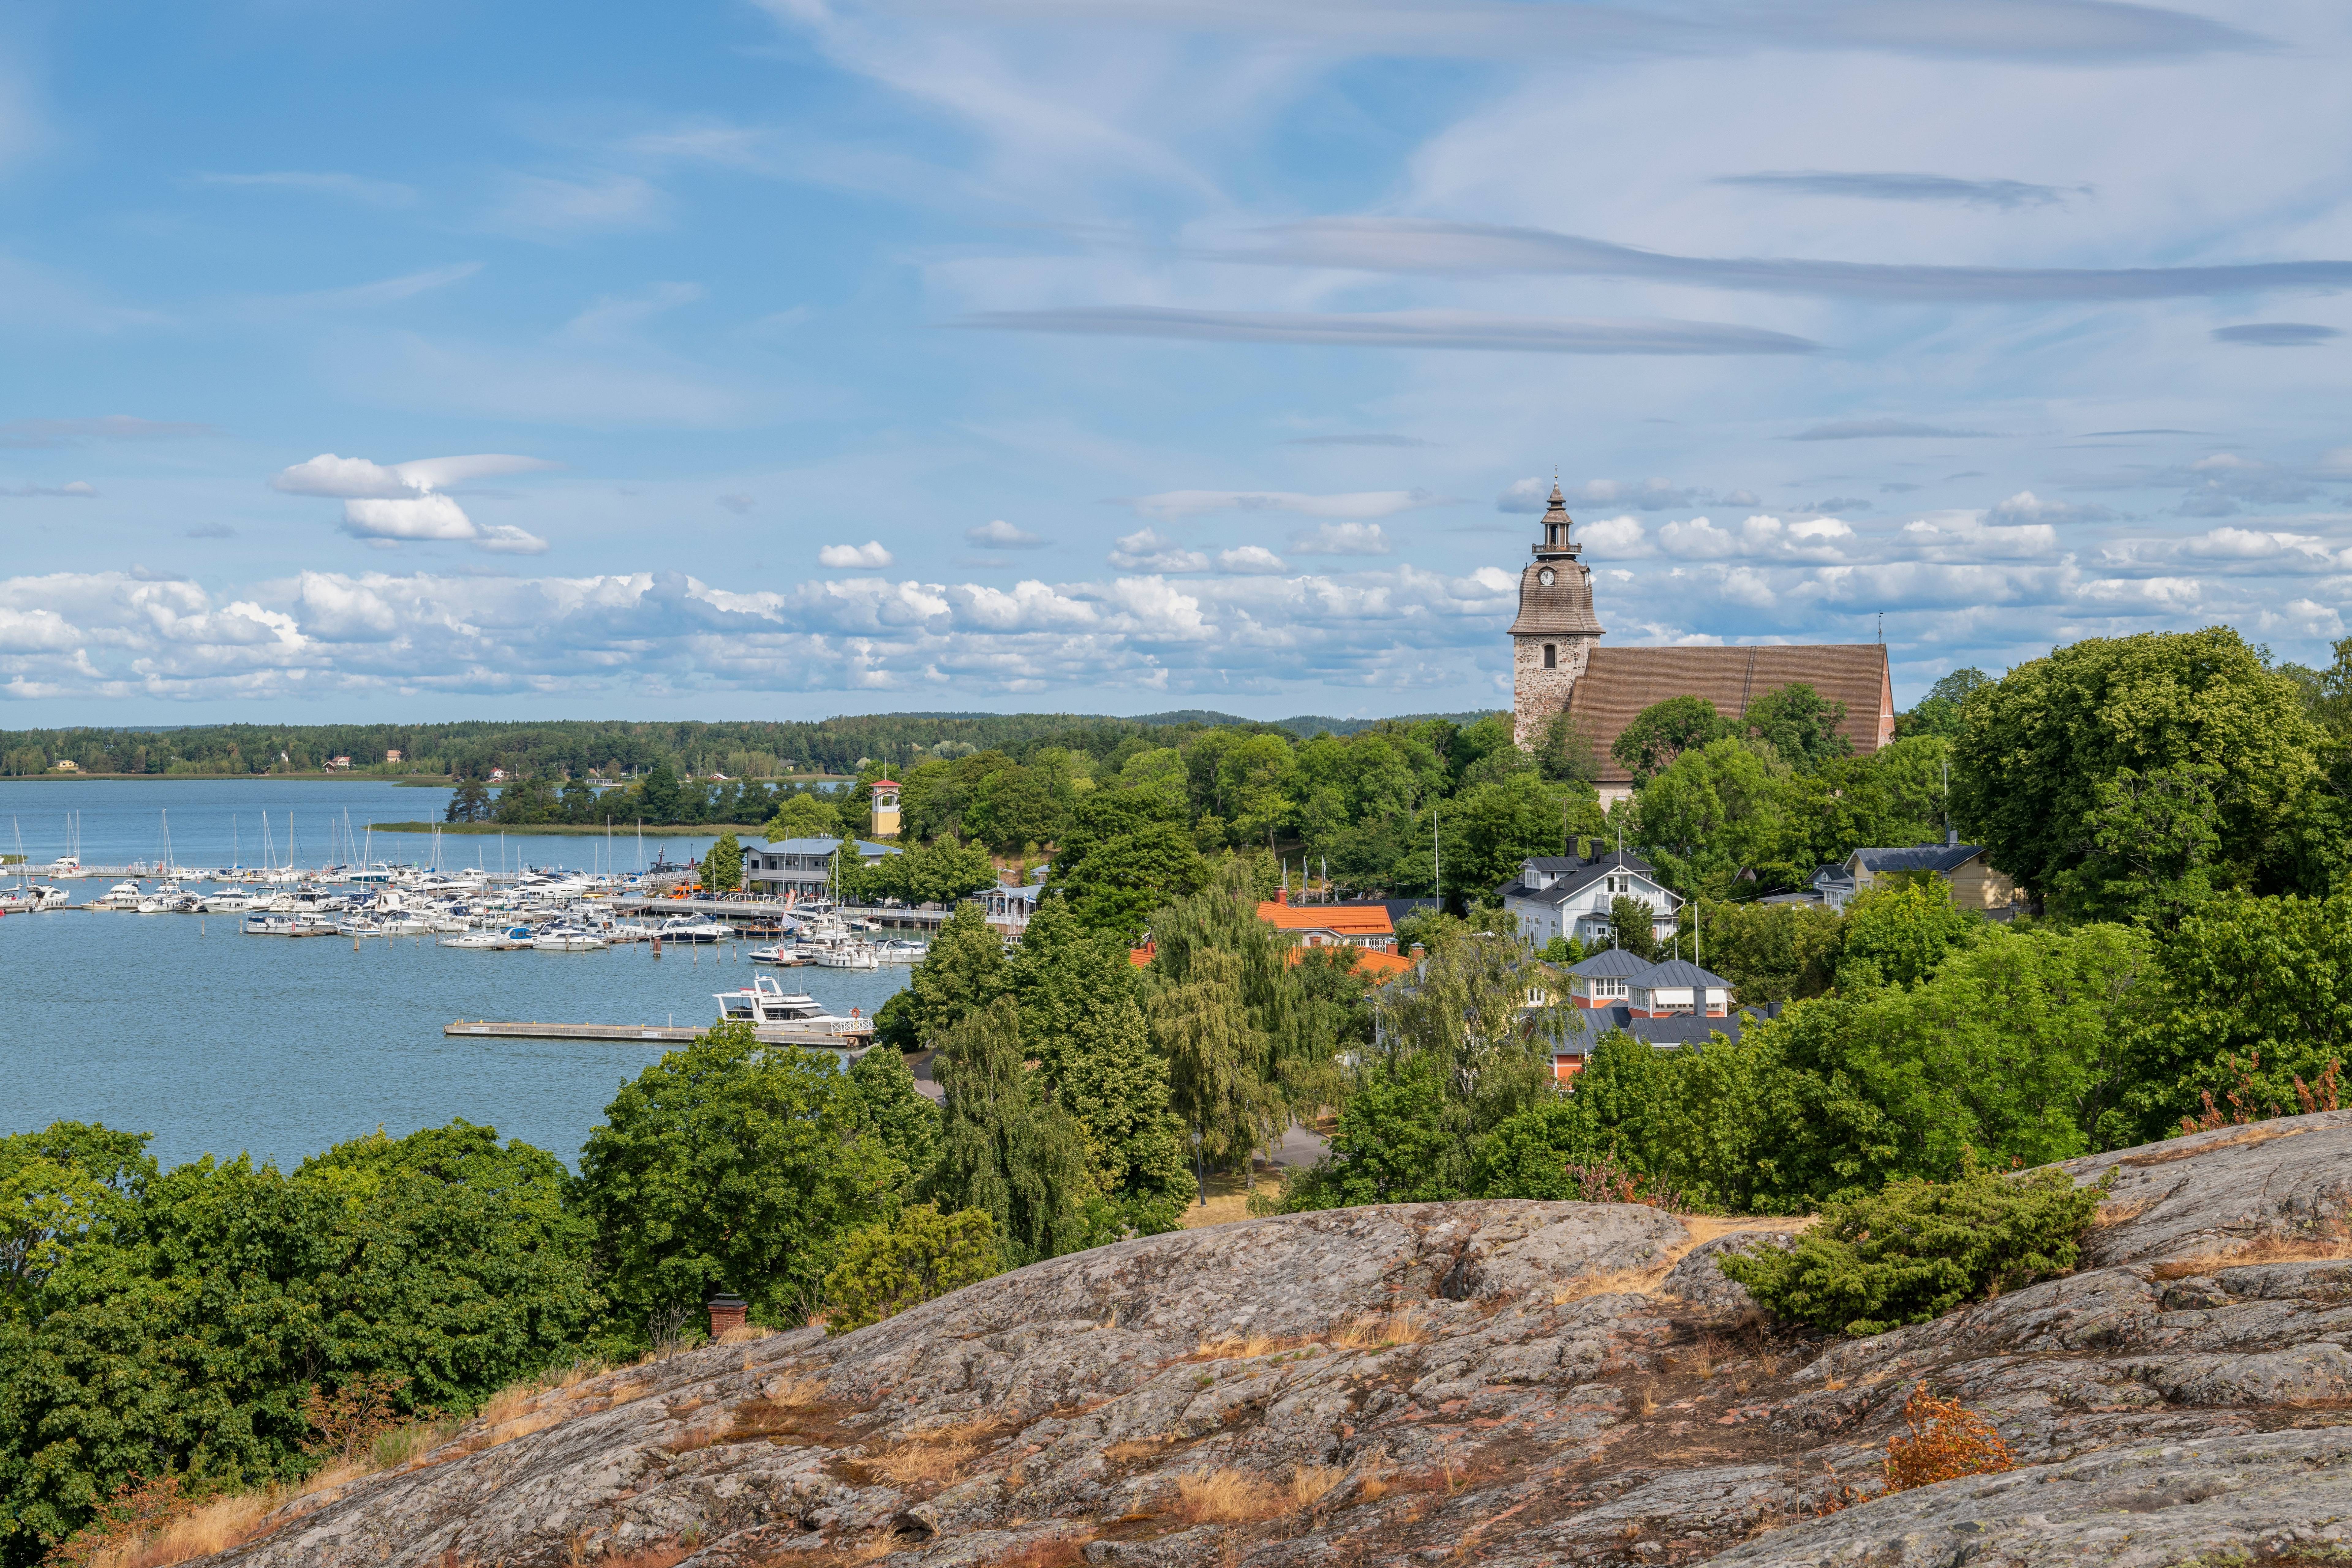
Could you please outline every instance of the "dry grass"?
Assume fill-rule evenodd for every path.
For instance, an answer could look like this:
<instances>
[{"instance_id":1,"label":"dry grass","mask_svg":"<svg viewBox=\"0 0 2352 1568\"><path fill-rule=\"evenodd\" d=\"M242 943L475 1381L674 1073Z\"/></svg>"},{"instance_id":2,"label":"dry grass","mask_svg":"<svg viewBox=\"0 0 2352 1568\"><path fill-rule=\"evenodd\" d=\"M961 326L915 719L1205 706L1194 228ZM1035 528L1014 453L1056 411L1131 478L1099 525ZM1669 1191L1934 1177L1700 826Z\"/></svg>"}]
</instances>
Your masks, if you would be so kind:
<instances>
[{"instance_id":1,"label":"dry grass","mask_svg":"<svg viewBox=\"0 0 2352 1568\"><path fill-rule=\"evenodd\" d=\"M1370 1314L1350 1320L1339 1326L1332 1334L1329 1342L1339 1348L1352 1350L1380 1349L1426 1342L1433 1332L1416 1321L1409 1305L1389 1312Z\"/></svg>"},{"instance_id":2,"label":"dry grass","mask_svg":"<svg viewBox=\"0 0 2352 1568\"><path fill-rule=\"evenodd\" d=\"M897 1444L861 1462L860 1468L871 1475L898 1485L944 1485L962 1479L967 1469L1006 1428L1003 1422L992 1418L934 1429Z\"/></svg>"},{"instance_id":3,"label":"dry grass","mask_svg":"<svg viewBox=\"0 0 2352 1568\"><path fill-rule=\"evenodd\" d=\"M715 1342L724 1345L751 1342L772 1337L777 1331L766 1326L748 1322L728 1330L720 1334Z\"/></svg>"},{"instance_id":4,"label":"dry grass","mask_svg":"<svg viewBox=\"0 0 2352 1568\"><path fill-rule=\"evenodd\" d=\"M2157 1200L2152 1196L2143 1196L2133 1200L2104 1203L2096 1211L2094 1222L2097 1226L2104 1227L2124 1224L2138 1217L2154 1205Z\"/></svg>"},{"instance_id":5,"label":"dry grass","mask_svg":"<svg viewBox=\"0 0 2352 1568\"><path fill-rule=\"evenodd\" d=\"M896 1531L885 1531L861 1540L792 1552L786 1560L793 1568L859 1568L893 1553L904 1544Z\"/></svg>"},{"instance_id":6,"label":"dry grass","mask_svg":"<svg viewBox=\"0 0 2352 1568\"><path fill-rule=\"evenodd\" d=\"M771 1381L762 1391L767 1402L779 1407L790 1409L813 1407L824 1403L827 1385L823 1378L798 1372L785 1373Z\"/></svg>"},{"instance_id":7,"label":"dry grass","mask_svg":"<svg viewBox=\"0 0 2352 1568\"><path fill-rule=\"evenodd\" d=\"M1090 1536L1062 1535L1031 1542L995 1560L995 1568L1076 1568L1085 1561L1084 1549Z\"/></svg>"},{"instance_id":8,"label":"dry grass","mask_svg":"<svg viewBox=\"0 0 2352 1568\"><path fill-rule=\"evenodd\" d=\"M1555 1306L1610 1294L1647 1292L1654 1288L1671 1269L1671 1262L1642 1269L1620 1268L1576 1277L1555 1289L1550 1300Z\"/></svg>"},{"instance_id":9,"label":"dry grass","mask_svg":"<svg viewBox=\"0 0 2352 1568\"><path fill-rule=\"evenodd\" d=\"M1691 1215L1677 1216L1690 1236L1690 1246L1695 1247L1727 1235L1754 1232L1801 1232L1810 1228L1816 1221L1816 1216L1728 1216Z\"/></svg>"},{"instance_id":10,"label":"dry grass","mask_svg":"<svg viewBox=\"0 0 2352 1568\"><path fill-rule=\"evenodd\" d=\"M671 1568L692 1554L696 1549L673 1542L656 1546L643 1548L625 1555L605 1555L594 1559L599 1568Z\"/></svg>"},{"instance_id":11,"label":"dry grass","mask_svg":"<svg viewBox=\"0 0 2352 1568\"><path fill-rule=\"evenodd\" d=\"M2341 1203L2333 1210L2284 1233L2269 1233L2221 1253L2160 1263L2152 1271L2153 1279L2173 1280L2233 1268L2300 1261L2336 1261L2352 1259L2352 1203Z\"/></svg>"},{"instance_id":12,"label":"dry grass","mask_svg":"<svg viewBox=\"0 0 2352 1568\"><path fill-rule=\"evenodd\" d=\"M1303 1466L1294 1468L1286 1482L1277 1483L1227 1468L1178 1477L1174 1512L1185 1521L1227 1523L1259 1521L1309 1510L1343 1480L1347 1472L1342 1467Z\"/></svg>"},{"instance_id":13,"label":"dry grass","mask_svg":"<svg viewBox=\"0 0 2352 1568\"><path fill-rule=\"evenodd\" d=\"M1658 1406L1654 1389L1650 1384L1645 1384L1630 1391L1631 1405L1636 1415L1645 1418L1655 1415Z\"/></svg>"},{"instance_id":14,"label":"dry grass","mask_svg":"<svg viewBox=\"0 0 2352 1568\"><path fill-rule=\"evenodd\" d=\"M1300 1466L1294 1469L1289 1482L1289 1498L1292 1510L1305 1510L1312 1508L1341 1483L1347 1473L1343 1466Z\"/></svg>"},{"instance_id":15,"label":"dry grass","mask_svg":"<svg viewBox=\"0 0 2352 1568\"><path fill-rule=\"evenodd\" d=\"M261 1533L264 1520L288 1499L285 1494L274 1491L251 1493L215 1500L165 1525L160 1531L142 1539L100 1549L89 1561L89 1568L160 1568L232 1549Z\"/></svg>"},{"instance_id":16,"label":"dry grass","mask_svg":"<svg viewBox=\"0 0 2352 1568\"><path fill-rule=\"evenodd\" d=\"M1160 1456L1166 1451L1167 1446L1175 1440L1172 1434L1157 1439L1124 1441L1111 1445L1105 1451L1104 1456L1108 1462L1123 1464Z\"/></svg>"},{"instance_id":17,"label":"dry grass","mask_svg":"<svg viewBox=\"0 0 2352 1568\"><path fill-rule=\"evenodd\" d=\"M650 1383L629 1382L617 1385L604 1396L605 1401L604 1408L608 1409L617 1408L643 1397L653 1390Z\"/></svg>"},{"instance_id":18,"label":"dry grass","mask_svg":"<svg viewBox=\"0 0 2352 1568\"><path fill-rule=\"evenodd\" d=\"M1675 1372L1702 1378L1712 1377L1722 1353L1722 1343L1715 1334L1702 1334L1691 1347L1668 1353L1665 1359L1668 1367Z\"/></svg>"},{"instance_id":19,"label":"dry grass","mask_svg":"<svg viewBox=\"0 0 2352 1568\"><path fill-rule=\"evenodd\" d=\"M1183 1359L1190 1361L1251 1359L1281 1352L1304 1349L1315 1343L1313 1340L1297 1336L1275 1336L1263 1333L1252 1333L1244 1335L1227 1335L1215 1340L1202 1339L1192 1352Z\"/></svg>"}]
</instances>

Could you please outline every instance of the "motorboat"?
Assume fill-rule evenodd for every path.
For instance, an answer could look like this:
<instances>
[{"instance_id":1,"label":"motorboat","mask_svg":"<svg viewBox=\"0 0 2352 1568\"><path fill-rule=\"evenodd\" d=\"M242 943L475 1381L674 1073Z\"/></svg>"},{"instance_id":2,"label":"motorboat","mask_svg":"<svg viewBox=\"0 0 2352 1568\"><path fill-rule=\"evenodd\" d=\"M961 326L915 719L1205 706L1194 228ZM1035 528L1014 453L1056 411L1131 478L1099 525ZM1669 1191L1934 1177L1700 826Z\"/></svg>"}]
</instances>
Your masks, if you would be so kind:
<instances>
[{"instance_id":1,"label":"motorboat","mask_svg":"<svg viewBox=\"0 0 2352 1568\"><path fill-rule=\"evenodd\" d=\"M541 931L531 938L530 945L535 951L570 952L586 952L602 950L608 945L604 938L581 927L555 927Z\"/></svg>"},{"instance_id":2,"label":"motorboat","mask_svg":"<svg viewBox=\"0 0 2352 1568\"><path fill-rule=\"evenodd\" d=\"M782 967L803 966L814 963L812 957L800 952L796 947L780 943L772 947L751 950L748 956L752 963Z\"/></svg>"},{"instance_id":3,"label":"motorboat","mask_svg":"<svg viewBox=\"0 0 2352 1568\"><path fill-rule=\"evenodd\" d=\"M233 890L223 890L205 895L198 902L199 913L244 913L255 908L256 900L252 894Z\"/></svg>"},{"instance_id":4,"label":"motorboat","mask_svg":"<svg viewBox=\"0 0 2352 1568\"><path fill-rule=\"evenodd\" d=\"M270 936L291 936L297 933L295 919L289 914L262 910L254 910L246 913L241 928L243 934Z\"/></svg>"},{"instance_id":5,"label":"motorboat","mask_svg":"<svg viewBox=\"0 0 2352 1568\"><path fill-rule=\"evenodd\" d=\"M878 969L880 959L875 944L860 941L843 941L815 948L813 959L816 965L832 969L870 971Z\"/></svg>"},{"instance_id":6,"label":"motorboat","mask_svg":"<svg viewBox=\"0 0 2352 1568\"><path fill-rule=\"evenodd\" d=\"M134 881L122 881L115 884L98 899L91 901L93 908L122 910L135 910L143 895Z\"/></svg>"},{"instance_id":7,"label":"motorboat","mask_svg":"<svg viewBox=\"0 0 2352 1568\"><path fill-rule=\"evenodd\" d=\"M902 938L893 938L872 945L877 957L883 963L919 963L927 955L929 944Z\"/></svg>"},{"instance_id":8,"label":"motorboat","mask_svg":"<svg viewBox=\"0 0 2352 1568\"><path fill-rule=\"evenodd\" d=\"M166 881L139 899L133 908L138 914L153 914L192 912L196 909L198 900L183 890L176 881Z\"/></svg>"},{"instance_id":9,"label":"motorboat","mask_svg":"<svg viewBox=\"0 0 2352 1568\"><path fill-rule=\"evenodd\" d=\"M871 1021L853 1013L846 1016L830 1014L811 994L786 992L773 976L755 975L750 984L733 991L712 994L719 1005L719 1022L751 1023L754 1027L788 1025L819 1033L842 1034L860 1033L870 1027Z\"/></svg>"},{"instance_id":10,"label":"motorboat","mask_svg":"<svg viewBox=\"0 0 2352 1568\"><path fill-rule=\"evenodd\" d=\"M676 916L665 921L652 932L655 940L668 942L711 942L732 937L735 933L731 926L711 920L708 916L698 914L688 916Z\"/></svg>"}]
</instances>

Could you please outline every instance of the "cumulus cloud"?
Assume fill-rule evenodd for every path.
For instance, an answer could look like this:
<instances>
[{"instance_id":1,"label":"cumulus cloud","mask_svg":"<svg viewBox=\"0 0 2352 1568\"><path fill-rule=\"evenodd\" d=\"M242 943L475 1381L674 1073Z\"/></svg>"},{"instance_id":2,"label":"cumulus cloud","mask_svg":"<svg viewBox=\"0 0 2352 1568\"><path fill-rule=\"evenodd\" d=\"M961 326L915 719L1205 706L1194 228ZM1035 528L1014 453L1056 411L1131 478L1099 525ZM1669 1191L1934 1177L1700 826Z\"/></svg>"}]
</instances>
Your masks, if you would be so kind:
<instances>
[{"instance_id":1,"label":"cumulus cloud","mask_svg":"<svg viewBox=\"0 0 2352 1568\"><path fill-rule=\"evenodd\" d=\"M1629 514L1580 523L1573 533L1581 542L1585 553L1598 559L1634 559L1651 554L1651 550L1643 524Z\"/></svg>"},{"instance_id":2,"label":"cumulus cloud","mask_svg":"<svg viewBox=\"0 0 2352 1568\"><path fill-rule=\"evenodd\" d=\"M1906 523L1899 539L1916 557L1936 562L1969 562L1984 560L2032 560L2058 554L2058 536L2053 525L2044 522L2009 524L1988 522L1973 512L1940 512Z\"/></svg>"},{"instance_id":3,"label":"cumulus cloud","mask_svg":"<svg viewBox=\"0 0 2352 1568\"><path fill-rule=\"evenodd\" d=\"M1270 550L1263 546L1251 544L1220 552L1217 559L1219 569L1228 574L1281 574L1288 570L1286 563Z\"/></svg>"},{"instance_id":4,"label":"cumulus cloud","mask_svg":"<svg viewBox=\"0 0 2352 1568\"><path fill-rule=\"evenodd\" d=\"M1847 560L1856 535L1846 523L1832 516L1788 521L1770 515L1753 515L1736 526L1718 527L1705 516L1664 525L1660 531L1660 543L1669 556L1698 560L1719 560L1738 558L1832 562Z\"/></svg>"},{"instance_id":5,"label":"cumulus cloud","mask_svg":"<svg viewBox=\"0 0 2352 1568\"><path fill-rule=\"evenodd\" d=\"M1001 551L1040 549L1047 546L1051 542L1036 534L1026 531L1003 520L995 520L965 531L966 542L978 548Z\"/></svg>"},{"instance_id":6,"label":"cumulus cloud","mask_svg":"<svg viewBox=\"0 0 2352 1568\"><path fill-rule=\"evenodd\" d=\"M535 554L547 551L548 542L514 525L479 526L443 489L467 479L551 468L559 466L544 459L509 454L475 454L418 459L389 465L328 453L284 468L271 479L272 488L285 494L343 499L342 530L386 549L412 542L463 542L492 553Z\"/></svg>"},{"instance_id":7,"label":"cumulus cloud","mask_svg":"<svg viewBox=\"0 0 2352 1568\"><path fill-rule=\"evenodd\" d=\"M870 541L862 545L844 544L824 545L818 552L821 565L832 569L880 569L895 565L894 555L877 541Z\"/></svg>"},{"instance_id":8,"label":"cumulus cloud","mask_svg":"<svg viewBox=\"0 0 2352 1568\"><path fill-rule=\"evenodd\" d=\"M1119 538L1107 559L1108 563L1118 571L1180 574L1206 571L1211 562L1204 552L1186 550L1148 527Z\"/></svg>"},{"instance_id":9,"label":"cumulus cloud","mask_svg":"<svg viewBox=\"0 0 2352 1568\"><path fill-rule=\"evenodd\" d=\"M1446 309L1355 314L1213 310L1141 306L1109 306L980 312L950 324L965 329L1242 342L1275 342L1318 346L1493 351L1607 355L1810 354L1821 345L1790 334L1730 324L1658 319L1594 319L1500 315Z\"/></svg>"},{"instance_id":10,"label":"cumulus cloud","mask_svg":"<svg viewBox=\"0 0 2352 1568\"><path fill-rule=\"evenodd\" d=\"M1293 532L1286 546L1295 554L1312 556L1381 555L1391 552L1391 543L1379 524L1361 522L1327 522L1313 530Z\"/></svg>"},{"instance_id":11,"label":"cumulus cloud","mask_svg":"<svg viewBox=\"0 0 2352 1568\"><path fill-rule=\"evenodd\" d=\"M1134 499L1129 503L1139 514L1165 521L1226 510L1289 512L1314 517L1360 520L1380 518L1444 502L1445 499L1427 490L1417 489L1324 494L1296 492L1192 489L1163 492Z\"/></svg>"}]
</instances>

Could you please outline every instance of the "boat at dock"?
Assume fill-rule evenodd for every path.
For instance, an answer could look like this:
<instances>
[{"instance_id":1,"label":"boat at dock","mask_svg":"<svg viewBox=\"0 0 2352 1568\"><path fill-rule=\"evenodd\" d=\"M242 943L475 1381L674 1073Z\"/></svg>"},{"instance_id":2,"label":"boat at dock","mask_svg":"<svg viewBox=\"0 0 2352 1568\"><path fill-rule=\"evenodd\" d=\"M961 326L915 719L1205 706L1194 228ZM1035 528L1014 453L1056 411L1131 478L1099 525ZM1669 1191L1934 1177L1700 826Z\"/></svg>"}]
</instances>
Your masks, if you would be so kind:
<instances>
[{"instance_id":1,"label":"boat at dock","mask_svg":"<svg viewBox=\"0 0 2352 1568\"><path fill-rule=\"evenodd\" d=\"M797 947L780 943L772 947L752 950L748 955L752 963L782 967L803 966L814 962L811 956L800 952Z\"/></svg>"},{"instance_id":2,"label":"boat at dock","mask_svg":"<svg viewBox=\"0 0 2352 1568\"><path fill-rule=\"evenodd\" d=\"M708 916L698 914L690 916L677 916L664 921L652 933L654 940L667 942L713 942L735 936L732 926L711 920Z\"/></svg>"},{"instance_id":3,"label":"boat at dock","mask_svg":"<svg viewBox=\"0 0 2352 1568\"><path fill-rule=\"evenodd\" d=\"M719 1023L750 1023L756 1028L782 1026L830 1034L870 1033L872 1022L854 1010L849 1016L831 1015L809 994L786 992L773 976L754 975L751 984L733 991L712 994L719 1005Z\"/></svg>"},{"instance_id":4,"label":"boat at dock","mask_svg":"<svg viewBox=\"0 0 2352 1568\"><path fill-rule=\"evenodd\" d=\"M592 931L577 927L555 927L541 931L532 937L530 944L534 950L543 952L572 952L601 951L608 945L604 938Z\"/></svg>"}]
</instances>

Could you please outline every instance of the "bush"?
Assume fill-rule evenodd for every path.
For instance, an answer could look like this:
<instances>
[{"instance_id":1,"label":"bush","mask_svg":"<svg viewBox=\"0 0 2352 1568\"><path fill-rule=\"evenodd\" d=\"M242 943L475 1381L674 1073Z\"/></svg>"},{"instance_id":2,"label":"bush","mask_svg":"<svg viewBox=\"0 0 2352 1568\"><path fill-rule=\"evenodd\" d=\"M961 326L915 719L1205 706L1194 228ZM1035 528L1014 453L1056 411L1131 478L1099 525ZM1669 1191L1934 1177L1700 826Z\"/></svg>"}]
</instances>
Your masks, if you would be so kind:
<instances>
[{"instance_id":1,"label":"bush","mask_svg":"<svg viewBox=\"0 0 2352 1568\"><path fill-rule=\"evenodd\" d=\"M1962 1303L2072 1270L2105 1184L2079 1189L2064 1173L2053 1169L2018 1178L1978 1171L1971 1161L1961 1180L1946 1184L1907 1179L1890 1183L1875 1195L1832 1204L1790 1251L1721 1258L1722 1271L1781 1317L1856 1335L1874 1334L1903 1324L1928 1321Z\"/></svg>"},{"instance_id":2,"label":"bush","mask_svg":"<svg viewBox=\"0 0 2352 1568\"><path fill-rule=\"evenodd\" d=\"M1001 1240L992 1216L986 1210L968 1209L943 1216L934 1204L904 1208L892 1222L853 1230L841 1243L842 1260L825 1278L827 1334L847 1333L997 1273L1002 1262Z\"/></svg>"}]
</instances>

